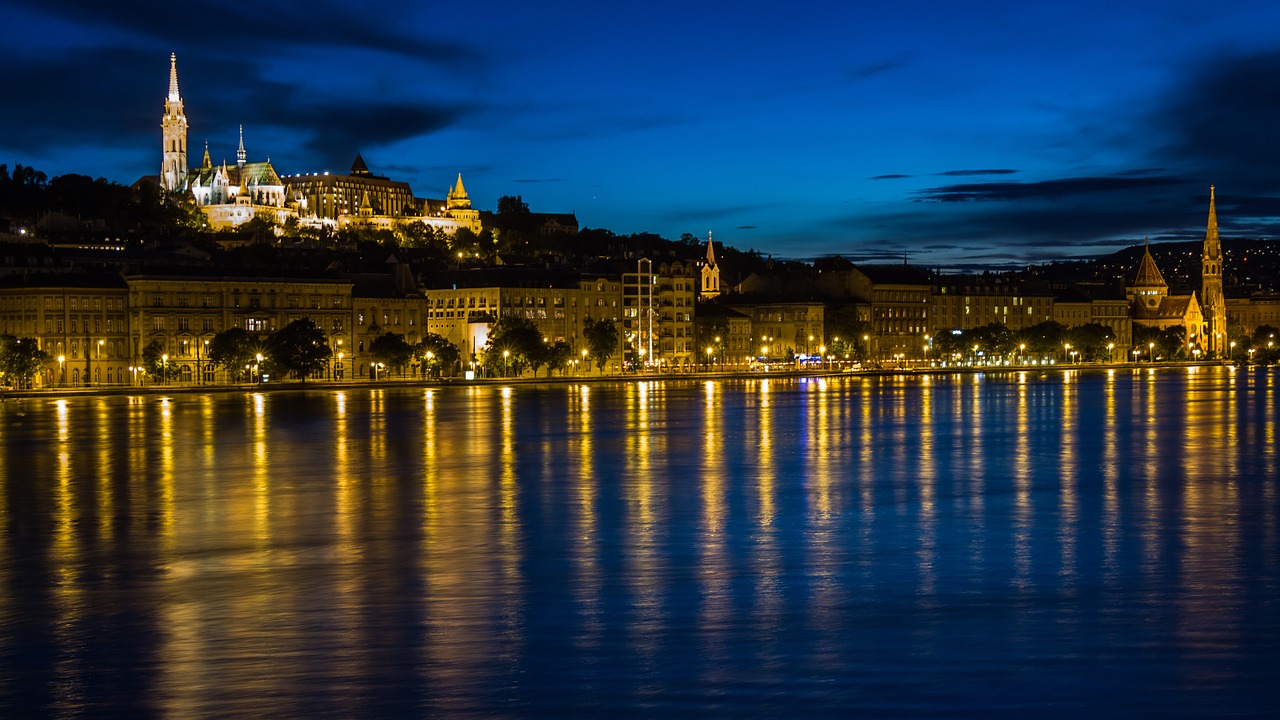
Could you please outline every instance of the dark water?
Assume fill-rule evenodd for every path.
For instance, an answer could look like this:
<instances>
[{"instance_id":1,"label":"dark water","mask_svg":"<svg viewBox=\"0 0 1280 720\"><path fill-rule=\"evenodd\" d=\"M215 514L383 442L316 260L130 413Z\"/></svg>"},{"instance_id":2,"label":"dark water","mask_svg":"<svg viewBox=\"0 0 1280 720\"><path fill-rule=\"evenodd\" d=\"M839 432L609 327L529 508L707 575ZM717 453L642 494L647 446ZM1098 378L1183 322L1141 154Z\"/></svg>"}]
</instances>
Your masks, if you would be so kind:
<instances>
[{"instance_id":1,"label":"dark water","mask_svg":"<svg viewBox=\"0 0 1280 720\"><path fill-rule=\"evenodd\" d=\"M1280 502L1277 490L1277 372L1207 369L1074 374L409 389L9 400L0 405L0 717L970 717L974 718L1273 717L1280 698Z\"/></svg>"}]
</instances>

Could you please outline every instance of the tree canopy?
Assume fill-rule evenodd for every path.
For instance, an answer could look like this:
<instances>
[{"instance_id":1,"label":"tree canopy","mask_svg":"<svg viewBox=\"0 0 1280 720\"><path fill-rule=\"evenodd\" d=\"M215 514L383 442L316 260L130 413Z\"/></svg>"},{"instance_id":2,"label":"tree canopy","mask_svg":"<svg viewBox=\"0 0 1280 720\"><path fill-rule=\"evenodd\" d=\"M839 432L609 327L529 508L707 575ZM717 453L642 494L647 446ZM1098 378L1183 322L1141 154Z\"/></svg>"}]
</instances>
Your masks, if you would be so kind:
<instances>
[{"instance_id":1,"label":"tree canopy","mask_svg":"<svg viewBox=\"0 0 1280 720\"><path fill-rule=\"evenodd\" d=\"M584 323L583 336L586 342L588 350L599 372L603 375L603 370L612 356L616 353L619 337L619 332L615 322L603 319L596 320L588 317Z\"/></svg>"}]
</instances>

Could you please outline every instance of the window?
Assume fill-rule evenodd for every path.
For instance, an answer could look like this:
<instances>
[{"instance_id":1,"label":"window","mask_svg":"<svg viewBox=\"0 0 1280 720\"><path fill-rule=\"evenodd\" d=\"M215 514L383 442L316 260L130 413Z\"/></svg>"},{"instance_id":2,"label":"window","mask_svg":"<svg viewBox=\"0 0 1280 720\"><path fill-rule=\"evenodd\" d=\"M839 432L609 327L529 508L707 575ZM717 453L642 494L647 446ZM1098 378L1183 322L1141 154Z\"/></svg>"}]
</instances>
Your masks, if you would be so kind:
<instances>
[{"instance_id":1,"label":"window","mask_svg":"<svg viewBox=\"0 0 1280 720\"><path fill-rule=\"evenodd\" d=\"M268 330L268 323L265 319L251 318L246 318L246 330L253 332L263 332Z\"/></svg>"},{"instance_id":2,"label":"window","mask_svg":"<svg viewBox=\"0 0 1280 720\"><path fill-rule=\"evenodd\" d=\"M209 317L203 317L201 323L202 327L202 331L207 332L213 331L213 319Z\"/></svg>"},{"instance_id":3,"label":"window","mask_svg":"<svg viewBox=\"0 0 1280 720\"><path fill-rule=\"evenodd\" d=\"M164 317L154 316L152 318L152 326L153 331L163 331L165 328Z\"/></svg>"},{"instance_id":4,"label":"window","mask_svg":"<svg viewBox=\"0 0 1280 720\"><path fill-rule=\"evenodd\" d=\"M181 317L177 319L177 329L180 331L189 331L189 319L185 317Z\"/></svg>"}]
</instances>

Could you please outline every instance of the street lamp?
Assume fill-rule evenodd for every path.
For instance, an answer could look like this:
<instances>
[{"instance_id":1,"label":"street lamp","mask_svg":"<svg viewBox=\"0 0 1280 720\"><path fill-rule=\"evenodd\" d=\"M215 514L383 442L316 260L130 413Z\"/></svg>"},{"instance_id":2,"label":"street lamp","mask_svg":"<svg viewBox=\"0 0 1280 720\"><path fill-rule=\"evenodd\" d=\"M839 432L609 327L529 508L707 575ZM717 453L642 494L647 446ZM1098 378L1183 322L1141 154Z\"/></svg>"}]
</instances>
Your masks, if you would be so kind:
<instances>
[{"instance_id":1,"label":"street lamp","mask_svg":"<svg viewBox=\"0 0 1280 720\"><path fill-rule=\"evenodd\" d=\"M1114 363L1114 352L1115 343L1109 343L1107 347L1108 347L1108 363Z\"/></svg>"},{"instance_id":2,"label":"street lamp","mask_svg":"<svg viewBox=\"0 0 1280 720\"><path fill-rule=\"evenodd\" d=\"M1025 343L1019 343L1019 358L1020 364L1024 365L1026 364L1025 353Z\"/></svg>"},{"instance_id":3,"label":"street lamp","mask_svg":"<svg viewBox=\"0 0 1280 720\"><path fill-rule=\"evenodd\" d=\"M510 351L508 350L504 349L503 353L504 363L503 374L505 378L509 373L509 367L508 367Z\"/></svg>"},{"instance_id":4,"label":"street lamp","mask_svg":"<svg viewBox=\"0 0 1280 720\"><path fill-rule=\"evenodd\" d=\"M163 353L162 358L162 380L163 384L168 385L167 369L167 365L168 355Z\"/></svg>"},{"instance_id":5,"label":"street lamp","mask_svg":"<svg viewBox=\"0 0 1280 720\"><path fill-rule=\"evenodd\" d=\"M59 386L65 386L65 375L64 371L65 355L60 355L56 357L59 364Z\"/></svg>"},{"instance_id":6,"label":"street lamp","mask_svg":"<svg viewBox=\"0 0 1280 720\"><path fill-rule=\"evenodd\" d=\"M1153 357L1154 349L1154 342L1150 342L1148 345L1149 351L1149 362L1153 363L1154 361Z\"/></svg>"}]
</instances>

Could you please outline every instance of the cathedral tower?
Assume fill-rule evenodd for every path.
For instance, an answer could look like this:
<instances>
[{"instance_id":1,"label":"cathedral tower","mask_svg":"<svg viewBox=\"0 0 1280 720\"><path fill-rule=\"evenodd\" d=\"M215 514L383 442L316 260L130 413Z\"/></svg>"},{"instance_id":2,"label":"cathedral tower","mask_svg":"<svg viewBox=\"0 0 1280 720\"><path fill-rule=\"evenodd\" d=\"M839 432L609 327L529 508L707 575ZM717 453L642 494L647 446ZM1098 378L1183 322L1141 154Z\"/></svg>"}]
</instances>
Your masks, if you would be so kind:
<instances>
[{"instance_id":1,"label":"cathedral tower","mask_svg":"<svg viewBox=\"0 0 1280 720\"><path fill-rule=\"evenodd\" d=\"M714 298L720 294L720 272L715 256L712 235L709 231L706 257L701 269L701 297L708 299Z\"/></svg>"},{"instance_id":2,"label":"cathedral tower","mask_svg":"<svg viewBox=\"0 0 1280 720\"><path fill-rule=\"evenodd\" d=\"M1205 321L1204 337L1200 343L1210 354L1221 357L1226 355L1228 346L1225 298L1223 291L1222 276L1223 255L1218 230L1213 185L1211 191L1207 230L1202 253L1202 281L1201 300Z\"/></svg>"},{"instance_id":3,"label":"cathedral tower","mask_svg":"<svg viewBox=\"0 0 1280 720\"><path fill-rule=\"evenodd\" d=\"M188 126L179 92L176 65L176 54L171 54L171 62L168 94L162 119L162 166L160 176L160 185L167 191L185 190L188 177L187 152L187 134Z\"/></svg>"}]
</instances>

